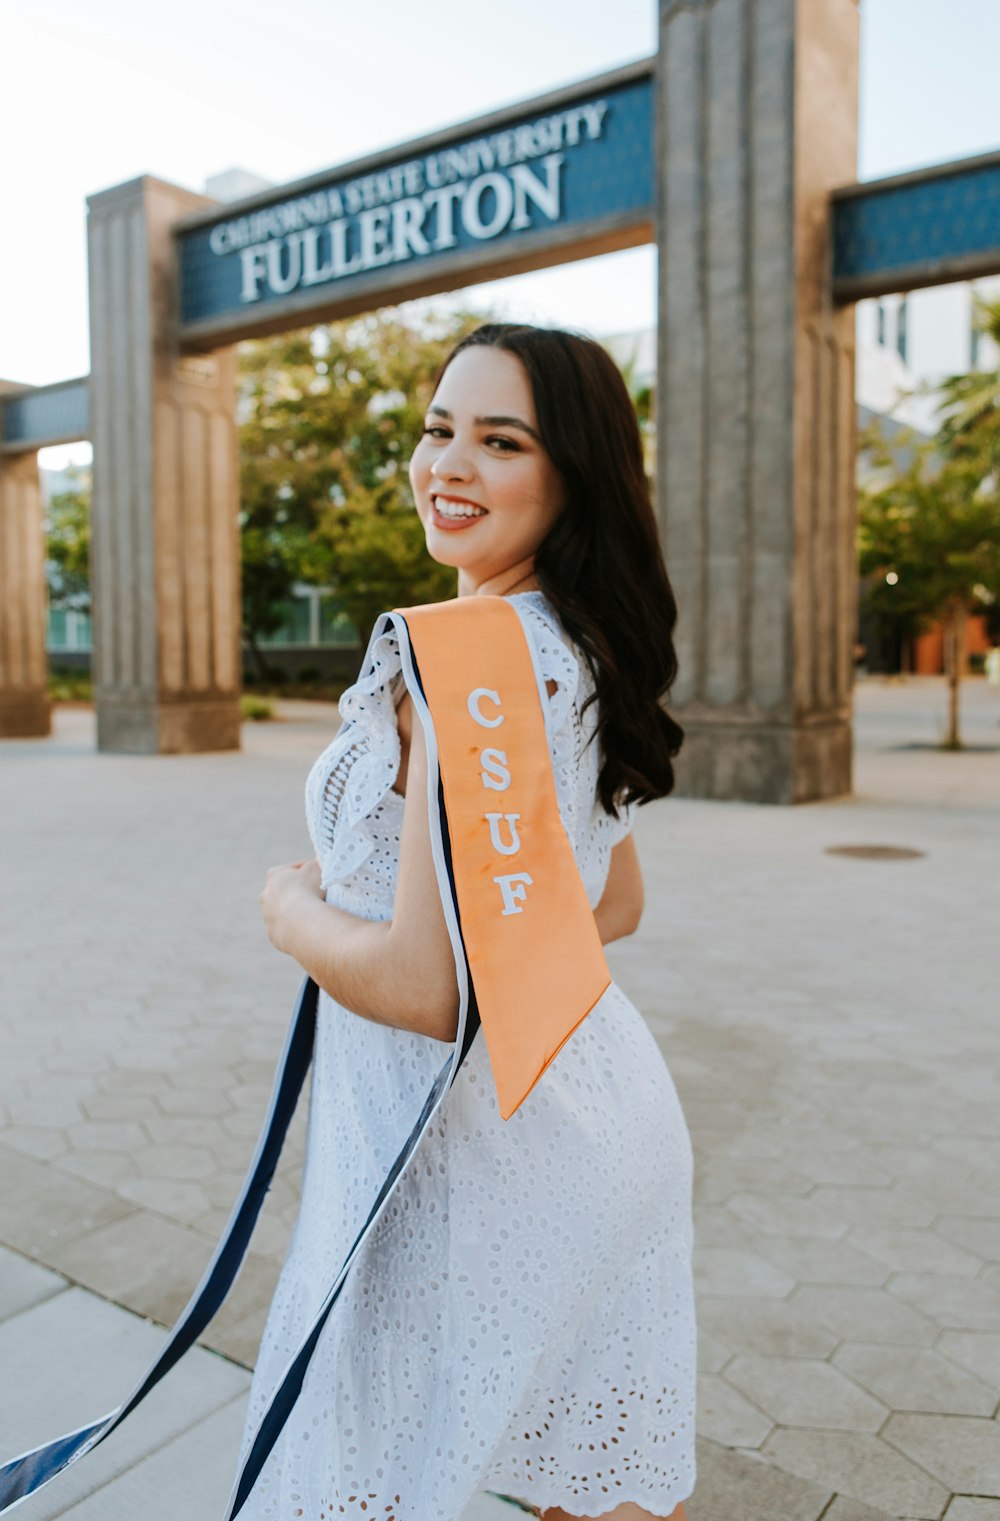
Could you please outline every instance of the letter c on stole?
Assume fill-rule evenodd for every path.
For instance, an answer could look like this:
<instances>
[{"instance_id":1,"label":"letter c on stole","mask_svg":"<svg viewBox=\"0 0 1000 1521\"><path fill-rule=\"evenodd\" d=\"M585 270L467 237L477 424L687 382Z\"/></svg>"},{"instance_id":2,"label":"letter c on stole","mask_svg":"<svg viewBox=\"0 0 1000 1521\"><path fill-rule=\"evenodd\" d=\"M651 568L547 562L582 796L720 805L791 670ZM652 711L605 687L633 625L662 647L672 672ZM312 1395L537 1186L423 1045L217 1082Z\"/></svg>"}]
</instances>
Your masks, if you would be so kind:
<instances>
[{"instance_id":1,"label":"letter c on stole","mask_svg":"<svg viewBox=\"0 0 1000 1521\"><path fill-rule=\"evenodd\" d=\"M482 687L478 687L469 694L467 706L471 717L480 725L489 728L494 728L503 723L505 717L502 713L493 718L488 718L481 712L480 703L484 698L489 700L498 707L502 704L498 691Z\"/></svg>"}]
</instances>

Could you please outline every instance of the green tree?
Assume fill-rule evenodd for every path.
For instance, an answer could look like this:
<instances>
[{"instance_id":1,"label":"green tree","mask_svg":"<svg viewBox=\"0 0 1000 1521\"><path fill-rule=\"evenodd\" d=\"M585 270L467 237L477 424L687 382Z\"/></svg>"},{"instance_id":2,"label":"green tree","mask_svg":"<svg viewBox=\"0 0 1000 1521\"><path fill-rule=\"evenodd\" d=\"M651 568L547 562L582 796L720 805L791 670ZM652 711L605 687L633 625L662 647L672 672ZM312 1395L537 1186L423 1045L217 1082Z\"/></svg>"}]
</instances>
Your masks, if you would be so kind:
<instances>
[{"instance_id":1,"label":"green tree","mask_svg":"<svg viewBox=\"0 0 1000 1521\"><path fill-rule=\"evenodd\" d=\"M893 475L891 447L875 428L866 432L863 442L872 449L873 463L883 471L880 482L861 489L859 496L859 555L861 576L870 577L873 608L921 627L936 619L943 625L949 700L946 748L961 749L959 726L959 693L964 661L965 626L969 612L987 605L1000 595L1000 499L994 479L985 473L982 450L946 453L939 439L915 442L908 463Z\"/></svg>"},{"instance_id":2,"label":"green tree","mask_svg":"<svg viewBox=\"0 0 1000 1521\"><path fill-rule=\"evenodd\" d=\"M454 593L454 573L430 559L411 500L406 467L420 432L435 373L451 344L483 319L466 314L415 316L388 308L371 315L241 346L239 409L244 634L262 670L258 641L281 626L283 604L297 580L331 586L365 644L376 615L392 605L438 600Z\"/></svg>"},{"instance_id":3,"label":"green tree","mask_svg":"<svg viewBox=\"0 0 1000 1521\"><path fill-rule=\"evenodd\" d=\"M977 369L970 372L949 376L940 384L939 430L938 435L939 445L951 455L968 457L977 461L985 474L996 472L1000 464L1000 369ZM974 327L1000 345L1000 300L988 301L976 296L974 300Z\"/></svg>"},{"instance_id":4,"label":"green tree","mask_svg":"<svg viewBox=\"0 0 1000 1521\"><path fill-rule=\"evenodd\" d=\"M53 607L89 611L91 603L90 562L90 516L91 496L89 472L71 466L69 473L75 482L73 488L53 495L48 505L45 517L47 572L50 602Z\"/></svg>"}]
</instances>

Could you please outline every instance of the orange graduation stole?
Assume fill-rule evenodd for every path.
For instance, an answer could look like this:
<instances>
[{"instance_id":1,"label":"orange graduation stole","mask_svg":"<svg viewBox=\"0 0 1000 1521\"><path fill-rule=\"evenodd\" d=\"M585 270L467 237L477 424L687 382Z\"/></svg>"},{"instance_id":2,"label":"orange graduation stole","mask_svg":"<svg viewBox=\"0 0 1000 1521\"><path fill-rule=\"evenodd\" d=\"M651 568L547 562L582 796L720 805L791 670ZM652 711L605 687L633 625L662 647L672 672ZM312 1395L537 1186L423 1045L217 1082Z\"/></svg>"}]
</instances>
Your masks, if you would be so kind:
<instances>
[{"instance_id":1,"label":"orange graduation stole","mask_svg":"<svg viewBox=\"0 0 1000 1521\"><path fill-rule=\"evenodd\" d=\"M451 864L464 949L491 1061L502 1119L508 1120L612 981L591 907L558 808L543 706L547 699L515 606L501 596L469 596L454 601L396 610L405 623L425 701L417 707L423 722L432 724L451 846Z\"/></svg>"}]
</instances>

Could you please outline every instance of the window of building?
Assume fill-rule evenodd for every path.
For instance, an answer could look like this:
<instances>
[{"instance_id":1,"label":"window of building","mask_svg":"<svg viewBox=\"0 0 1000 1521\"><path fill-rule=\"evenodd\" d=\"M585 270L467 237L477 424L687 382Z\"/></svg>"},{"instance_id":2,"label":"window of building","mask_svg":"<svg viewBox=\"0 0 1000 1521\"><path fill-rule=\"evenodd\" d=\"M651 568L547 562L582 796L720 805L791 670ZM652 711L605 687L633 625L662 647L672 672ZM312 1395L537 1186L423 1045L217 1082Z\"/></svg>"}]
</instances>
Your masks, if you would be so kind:
<instances>
[{"instance_id":1,"label":"window of building","mask_svg":"<svg viewBox=\"0 0 1000 1521\"><path fill-rule=\"evenodd\" d=\"M901 299L897 312L897 350L901 358L905 363L907 359L907 326L908 300L906 296Z\"/></svg>"},{"instance_id":2,"label":"window of building","mask_svg":"<svg viewBox=\"0 0 1000 1521\"><path fill-rule=\"evenodd\" d=\"M876 335L878 344L884 346L886 341L886 318L885 303L880 299L877 303L877 331Z\"/></svg>"}]
</instances>

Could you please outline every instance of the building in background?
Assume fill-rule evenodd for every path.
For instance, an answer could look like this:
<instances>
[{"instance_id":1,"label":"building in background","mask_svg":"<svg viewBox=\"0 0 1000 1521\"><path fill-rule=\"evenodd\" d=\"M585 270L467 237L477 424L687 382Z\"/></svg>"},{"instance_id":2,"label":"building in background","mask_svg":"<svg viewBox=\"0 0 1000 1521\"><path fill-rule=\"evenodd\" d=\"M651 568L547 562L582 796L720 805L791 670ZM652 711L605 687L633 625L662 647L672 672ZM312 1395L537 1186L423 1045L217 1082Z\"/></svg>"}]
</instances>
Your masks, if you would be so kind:
<instances>
[{"instance_id":1,"label":"building in background","mask_svg":"<svg viewBox=\"0 0 1000 1521\"><path fill-rule=\"evenodd\" d=\"M908 430L927 437L936 431L940 383L945 376L975 369L1000 369L1000 348L973 327L974 296L1000 300L1000 277L941 286L859 302L856 309L856 393L859 432L876 420L890 438L899 438L898 457L903 463ZM286 677L305 676L325 679L346 670L345 656L356 648L356 635L329 589L297 584L282 629L262 646L273 669ZM602 340L623 370L634 396L652 390L656 373L656 330L653 326L604 336ZM84 666L90 662L90 619L87 612L68 606L50 607L47 646L52 664ZM936 624L923 634L877 652L875 668L925 674L944 672L942 630ZM231 170L206 184L206 193L225 201L268 187L268 183L242 170ZM55 494L77 489L90 472L41 470L46 506ZM967 627L967 655L973 668L979 666L991 641L984 616L972 616ZM858 479L866 478L866 456L858 459Z\"/></svg>"}]
</instances>

